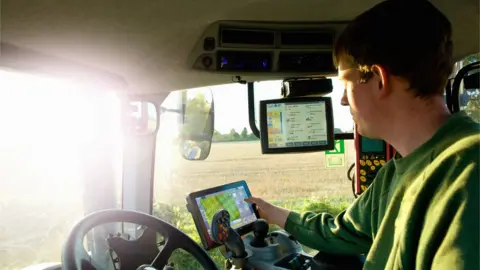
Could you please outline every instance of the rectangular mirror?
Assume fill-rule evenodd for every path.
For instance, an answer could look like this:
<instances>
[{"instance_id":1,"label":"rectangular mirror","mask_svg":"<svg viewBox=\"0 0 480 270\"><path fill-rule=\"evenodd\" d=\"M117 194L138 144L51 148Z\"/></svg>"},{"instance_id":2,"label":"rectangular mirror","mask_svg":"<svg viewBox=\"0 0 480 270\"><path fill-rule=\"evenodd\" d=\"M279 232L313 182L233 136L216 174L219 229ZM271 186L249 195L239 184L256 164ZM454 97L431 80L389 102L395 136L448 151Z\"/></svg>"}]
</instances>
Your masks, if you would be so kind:
<instances>
[{"instance_id":1,"label":"rectangular mirror","mask_svg":"<svg viewBox=\"0 0 480 270\"><path fill-rule=\"evenodd\" d=\"M180 152L183 157L188 160L204 160L208 157L210 152L214 128L214 108L213 95L211 90L199 89L193 89L182 92L182 122L180 130Z\"/></svg>"}]
</instances>

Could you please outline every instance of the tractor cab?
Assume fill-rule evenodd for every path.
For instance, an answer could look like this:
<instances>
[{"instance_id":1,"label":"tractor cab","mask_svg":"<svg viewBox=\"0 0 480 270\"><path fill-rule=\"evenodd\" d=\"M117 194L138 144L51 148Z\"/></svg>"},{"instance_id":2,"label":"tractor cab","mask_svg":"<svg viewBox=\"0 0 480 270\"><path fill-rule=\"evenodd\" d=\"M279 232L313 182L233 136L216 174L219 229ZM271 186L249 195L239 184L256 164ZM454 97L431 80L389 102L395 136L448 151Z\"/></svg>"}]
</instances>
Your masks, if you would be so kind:
<instances>
[{"instance_id":1,"label":"tractor cab","mask_svg":"<svg viewBox=\"0 0 480 270\"><path fill-rule=\"evenodd\" d=\"M348 22L380 1L307 1L301 4L285 1L117 1L68 1L0 0L0 122L3 126L0 139L0 268L37 270L76 269L362 269L365 254L336 255L304 245L284 230L263 220L254 205L244 201L251 196L261 197L278 206L297 211L327 212L338 215L367 190L380 169L391 159L399 156L394 147L381 140L364 137L358 133L348 107L340 105L345 86L338 80L332 54L335 42ZM445 104L452 113L463 111L480 123L480 58L478 1L458 1L431 0L446 15L453 25L455 66L445 89Z\"/></svg>"}]
</instances>

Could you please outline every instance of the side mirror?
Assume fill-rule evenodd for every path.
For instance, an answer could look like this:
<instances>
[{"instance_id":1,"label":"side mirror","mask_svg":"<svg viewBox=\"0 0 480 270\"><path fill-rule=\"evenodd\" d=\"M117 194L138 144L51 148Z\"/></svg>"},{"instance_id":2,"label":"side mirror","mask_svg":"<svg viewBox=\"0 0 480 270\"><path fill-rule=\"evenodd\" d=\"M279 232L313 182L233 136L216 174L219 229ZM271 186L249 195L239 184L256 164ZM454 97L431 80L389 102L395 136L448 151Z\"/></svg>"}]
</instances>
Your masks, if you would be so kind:
<instances>
[{"instance_id":1,"label":"side mirror","mask_svg":"<svg viewBox=\"0 0 480 270\"><path fill-rule=\"evenodd\" d=\"M150 135L156 132L158 124L157 112L156 107L153 103L146 101L130 101L129 103L130 109L128 117L128 121L127 126L129 130L132 134L139 135Z\"/></svg>"},{"instance_id":2,"label":"side mirror","mask_svg":"<svg viewBox=\"0 0 480 270\"><path fill-rule=\"evenodd\" d=\"M192 89L182 92L182 109L180 130L179 134L180 140L179 148L181 156L188 160L204 160L209 156L210 152L214 128L214 106L213 95L210 89Z\"/></svg>"}]
</instances>

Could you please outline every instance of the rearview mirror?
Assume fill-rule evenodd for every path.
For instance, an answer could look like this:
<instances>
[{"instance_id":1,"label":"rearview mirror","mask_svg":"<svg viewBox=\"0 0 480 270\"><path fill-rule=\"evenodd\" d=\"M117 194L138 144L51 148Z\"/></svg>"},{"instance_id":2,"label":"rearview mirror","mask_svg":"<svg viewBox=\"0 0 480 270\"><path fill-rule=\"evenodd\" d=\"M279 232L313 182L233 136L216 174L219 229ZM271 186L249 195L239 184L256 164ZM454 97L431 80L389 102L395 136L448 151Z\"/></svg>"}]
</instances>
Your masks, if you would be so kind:
<instances>
[{"instance_id":1,"label":"rearview mirror","mask_svg":"<svg viewBox=\"0 0 480 270\"><path fill-rule=\"evenodd\" d=\"M186 160L204 160L209 156L213 134L214 126L214 108L213 95L210 89L190 89L190 90L182 92L182 111L180 135L180 153Z\"/></svg>"}]
</instances>

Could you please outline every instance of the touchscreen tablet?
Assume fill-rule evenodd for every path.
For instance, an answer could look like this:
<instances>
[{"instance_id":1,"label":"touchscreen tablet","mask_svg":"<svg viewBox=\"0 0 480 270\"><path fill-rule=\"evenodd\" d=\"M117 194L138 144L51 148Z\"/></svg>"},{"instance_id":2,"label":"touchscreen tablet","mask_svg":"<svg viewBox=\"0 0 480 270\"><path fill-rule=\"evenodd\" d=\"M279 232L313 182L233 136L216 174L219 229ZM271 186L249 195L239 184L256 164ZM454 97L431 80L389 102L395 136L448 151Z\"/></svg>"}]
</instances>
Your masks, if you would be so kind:
<instances>
[{"instance_id":1,"label":"touchscreen tablet","mask_svg":"<svg viewBox=\"0 0 480 270\"><path fill-rule=\"evenodd\" d=\"M230 226L234 229L241 235L251 232L253 224L258 218L255 206L245 202L244 199L251 197L249 189L245 181L236 182L199 191L189 194L187 198L187 207L191 213L205 249L209 250L218 246L213 240L211 236L211 222L214 215L219 209L224 209L229 212L231 221Z\"/></svg>"}]
</instances>

